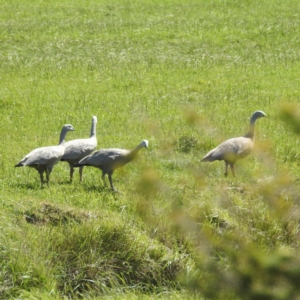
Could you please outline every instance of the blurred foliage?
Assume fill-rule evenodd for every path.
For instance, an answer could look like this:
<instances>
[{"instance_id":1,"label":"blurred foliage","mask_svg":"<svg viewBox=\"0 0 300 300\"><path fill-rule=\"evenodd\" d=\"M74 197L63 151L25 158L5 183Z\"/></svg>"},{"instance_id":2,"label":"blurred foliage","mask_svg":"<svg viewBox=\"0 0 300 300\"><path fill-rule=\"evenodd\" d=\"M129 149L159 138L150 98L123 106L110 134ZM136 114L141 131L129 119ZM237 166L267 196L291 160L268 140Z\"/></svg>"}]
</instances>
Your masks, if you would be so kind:
<instances>
[{"instance_id":1,"label":"blurred foliage","mask_svg":"<svg viewBox=\"0 0 300 300\"><path fill-rule=\"evenodd\" d=\"M295 104L285 103L287 104L282 105L280 112L280 115L283 120L290 125L294 132L298 134L300 134L300 109L299 105Z\"/></svg>"},{"instance_id":2,"label":"blurred foliage","mask_svg":"<svg viewBox=\"0 0 300 300\"><path fill-rule=\"evenodd\" d=\"M139 185L148 187L139 191L141 198L138 204L138 212L149 228L155 229L155 236L163 241L163 237L173 238L178 248L185 252L193 262L183 268L178 278L183 286L195 295L200 295L205 299L274 299L278 300L299 299L300 261L299 257L300 231L299 188L287 174L279 174L267 179L246 184L234 183L229 187L215 185L211 191L215 198L219 197L220 207L214 207L207 202L203 205L197 204L187 209L170 192L170 187L163 186L156 173L150 170L143 177ZM165 223L150 199L159 193L172 202L172 210L165 214Z\"/></svg>"}]
</instances>

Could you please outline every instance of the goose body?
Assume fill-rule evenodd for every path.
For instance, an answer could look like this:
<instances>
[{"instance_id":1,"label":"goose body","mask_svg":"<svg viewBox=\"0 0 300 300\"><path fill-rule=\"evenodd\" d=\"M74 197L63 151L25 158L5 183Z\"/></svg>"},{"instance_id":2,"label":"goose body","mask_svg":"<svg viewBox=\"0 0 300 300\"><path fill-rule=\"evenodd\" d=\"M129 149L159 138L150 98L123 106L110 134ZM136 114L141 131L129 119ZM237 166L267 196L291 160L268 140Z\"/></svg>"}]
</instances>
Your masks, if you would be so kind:
<instances>
[{"instance_id":1,"label":"goose body","mask_svg":"<svg viewBox=\"0 0 300 300\"><path fill-rule=\"evenodd\" d=\"M41 185L43 185L44 181L43 174L46 173L47 184L49 187L49 176L52 171L54 165L61 159L64 154L65 148L65 142L64 142L67 131L73 131L75 130L73 126L69 124L65 124L61 130L59 144L55 146L41 147L35 149L26 155L19 163L14 166L19 167L26 166L34 168L38 171L40 175Z\"/></svg>"},{"instance_id":2,"label":"goose body","mask_svg":"<svg viewBox=\"0 0 300 300\"><path fill-rule=\"evenodd\" d=\"M254 129L255 123L258 118L264 117L267 115L262 111L257 111L253 113L253 114L250 120L250 127L248 133L244 136L232 138L227 140L223 142L215 148L210 151L202 158L201 162L210 162L218 160L225 160L225 176L229 175L228 174L228 166L230 166L233 176L235 176L234 165L237 160L243 158L251 153L254 143Z\"/></svg>"},{"instance_id":3,"label":"goose body","mask_svg":"<svg viewBox=\"0 0 300 300\"><path fill-rule=\"evenodd\" d=\"M70 181L72 182L74 170L74 164L78 163L81 159L89 155L94 151L97 146L96 127L97 121L97 117L93 115L92 120L92 124L91 129L90 138L72 140L65 143L65 150L64 154L61 159L61 161L65 161L68 162L70 169ZM79 168L80 180L81 183L83 179L82 176L83 170L83 166Z\"/></svg>"},{"instance_id":4,"label":"goose body","mask_svg":"<svg viewBox=\"0 0 300 300\"><path fill-rule=\"evenodd\" d=\"M143 140L139 145L132 150L121 149L115 148L103 149L99 150L88 156L79 161L74 167L88 166L92 166L98 168L102 171L102 179L105 184L105 175L107 174L109 179L111 190L116 191L113 185L112 180L112 176L115 170L125 165L131 161L135 158L139 150L143 148L148 148L148 140Z\"/></svg>"}]
</instances>

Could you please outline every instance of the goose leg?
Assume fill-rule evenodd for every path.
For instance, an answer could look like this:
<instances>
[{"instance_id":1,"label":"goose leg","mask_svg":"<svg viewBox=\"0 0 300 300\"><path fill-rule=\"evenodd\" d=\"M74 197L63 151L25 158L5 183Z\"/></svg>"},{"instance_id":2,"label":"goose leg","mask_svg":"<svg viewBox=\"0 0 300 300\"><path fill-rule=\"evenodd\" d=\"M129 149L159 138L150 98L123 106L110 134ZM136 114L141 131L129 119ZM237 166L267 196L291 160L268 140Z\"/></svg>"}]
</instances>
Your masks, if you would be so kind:
<instances>
[{"instance_id":1,"label":"goose leg","mask_svg":"<svg viewBox=\"0 0 300 300\"><path fill-rule=\"evenodd\" d=\"M70 165L70 182L72 182L74 170L73 166Z\"/></svg>"},{"instance_id":2,"label":"goose leg","mask_svg":"<svg viewBox=\"0 0 300 300\"><path fill-rule=\"evenodd\" d=\"M106 186L105 175L106 174L102 173L102 178L101 176L104 186Z\"/></svg>"},{"instance_id":3,"label":"goose leg","mask_svg":"<svg viewBox=\"0 0 300 300\"><path fill-rule=\"evenodd\" d=\"M83 180L83 170L84 166L82 166L79 168L80 182L84 181Z\"/></svg>"},{"instance_id":4,"label":"goose leg","mask_svg":"<svg viewBox=\"0 0 300 300\"><path fill-rule=\"evenodd\" d=\"M230 164L230 166L233 177L235 177L235 173L234 166L233 164Z\"/></svg>"},{"instance_id":5,"label":"goose leg","mask_svg":"<svg viewBox=\"0 0 300 300\"><path fill-rule=\"evenodd\" d=\"M50 176L51 170L50 172L47 168L46 171L46 178L48 188L49 186L49 182Z\"/></svg>"},{"instance_id":6,"label":"goose leg","mask_svg":"<svg viewBox=\"0 0 300 300\"><path fill-rule=\"evenodd\" d=\"M108 174L108 176L111 188L113 192L118 192L114 187L112 181L112 175L110 174Z\"/></svg>"},{"instance_id":7,"label":"goose leg","mask_svg":"<svg viewBox=\"0 0 300 300\"><path fill-rule=\"evenodd\" d=\"M43 171L41 170L39 170L40 179L41 183L41 185L42 187L44 182Z\"/></svg>"},{"instance_id":8,"label":"goose leg","mask_svg":"<svg viewBox=\"0 0 300 300\"><path fill-rule=\"evenodd\" d=\"M225 172L224 174L227 178L228 172L228 166L229 164L226 160L225 162Z\"/></svg>"}]
</instances>

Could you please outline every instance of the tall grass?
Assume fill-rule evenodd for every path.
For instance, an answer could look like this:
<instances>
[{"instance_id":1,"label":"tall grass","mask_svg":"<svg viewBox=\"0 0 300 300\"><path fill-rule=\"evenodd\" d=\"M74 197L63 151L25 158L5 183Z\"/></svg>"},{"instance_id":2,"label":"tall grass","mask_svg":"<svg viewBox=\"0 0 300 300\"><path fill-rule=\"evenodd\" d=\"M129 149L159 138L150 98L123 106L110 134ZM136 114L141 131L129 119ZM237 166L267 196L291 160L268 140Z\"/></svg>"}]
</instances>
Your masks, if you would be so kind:
<instances>
[{"instance_id":1,"label":"tall grass","mask_svg":"<svg viewBox=\"0 0 300 300\"><path fill-rule=\"evenodd\" d=\"M294 0L234 1L179 1L175 0L151 1L56 1L46 2L33 0L8 2L0 0L0 130L1 134L0 153L0 297L4 299L73 299L83 297L93 299L187 298L220 299L297 299L299 291L299 161L298 157L299 39L299 2ZM138 158L114 174L115 187L123 194L112 194L103 186L99 170L85 167L84 182L79 184L78 172L70 185L68 164L60 163L55 166L50 179L50 188L40 188L38 172L29 168L13 168L25 154L37 147L57 144L61 127L70 122L77 131L68 133L67 140L88 137L91 115L98 116L97 134L98 148L117 147L131 149L144 139L149 139L150 150L140 152ZM252 155L236 164L237 178L224 178L224 163L200 164L200 159L211 149L226 138L246 133L251 114L258 109L265 111L268 117L258 121L256 127L256 145Z\"/></svg>"}]
</instances>

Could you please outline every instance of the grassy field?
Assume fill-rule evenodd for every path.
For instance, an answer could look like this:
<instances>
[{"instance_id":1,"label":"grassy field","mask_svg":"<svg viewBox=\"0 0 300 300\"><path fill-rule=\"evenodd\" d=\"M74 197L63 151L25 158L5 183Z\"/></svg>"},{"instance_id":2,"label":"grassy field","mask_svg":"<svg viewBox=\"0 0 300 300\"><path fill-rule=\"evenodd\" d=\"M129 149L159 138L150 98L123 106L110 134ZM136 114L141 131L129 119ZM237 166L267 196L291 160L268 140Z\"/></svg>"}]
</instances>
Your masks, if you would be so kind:
<instances>
[{"instance_id":1,"label":"grassy field","mask_svg":"<svg viewBox=\"0 0 300 300\"><path fill-rule=\"evenodd\" d=\"M300 174L298 110L300 57L300 2L295 0L220 0L82 1L0 0L0 263L0 299L180 299L299 299L300 262L299 257L299 184ZM71 123L77 131L67 133L67 140L89 137L92 115L98 116L97 133L98 149L112 147L131 149L145 139L149 140L149 149L140 151L138 158L114 174L114 184L121 194L113 194L102 185L100 170L85 167L84 182L80 184L77 170L72 184L69 183L69 167L61 162L55 166L50 178L50 187L41 188L38 173L31 168L14 168L15 164L28 153L37 147L57 144L62 125ZM256 110L262 110L268 115L256 123L256 144L252 155L236 163L236 177L224 177L224 162L200 163L201 158L222 140L247 133L250 115Z\"/></svg>"}]
</instances>

